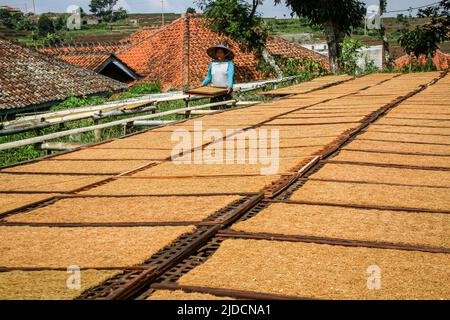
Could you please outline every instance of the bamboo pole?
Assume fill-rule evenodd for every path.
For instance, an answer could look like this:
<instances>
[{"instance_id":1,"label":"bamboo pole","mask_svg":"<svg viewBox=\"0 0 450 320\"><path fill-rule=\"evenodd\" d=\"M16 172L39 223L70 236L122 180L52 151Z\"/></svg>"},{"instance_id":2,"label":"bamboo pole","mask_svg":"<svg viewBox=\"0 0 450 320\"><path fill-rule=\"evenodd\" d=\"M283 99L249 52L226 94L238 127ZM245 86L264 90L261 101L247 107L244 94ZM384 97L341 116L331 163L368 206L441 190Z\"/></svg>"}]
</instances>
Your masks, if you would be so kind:
<instances>
[{"instance_id":1,"label":"bamboo pole","mask_svg":"<svg viewBox=\"0 0 450 320\"><path fill-rule=\"evenodd\" d=\"M0 123L0 128L6 131L0 130L0 135L5 135L27 131L28 126L31 130L35 128L39 129L48 126L46 123L56 124L60 122L79 120L93 116L96 116L98 112L108 111L113 113L117 109L123 108L126 109L134 109L148 105L157 105L164 102L168 102L180 100L190 101L204 98L205 97L189 96L182 93L177 93L172 96L155 98L157 97L137 98L118 102L95 106L82 107L37 114L33 115L24 116L15 120ZM243 92L256 90L259 88L272 84L295 80L298 76L293 76L280 79L263 81L259 82L236 85L236 92Z\"/></svg>"},{"instance_id":2,"label":"bamboo pole","mask_svg":"<svg viewBox=\"0 0 450 320\"><path fill-rule=\"evenodd\" d=\"M145 107L141 109L121 110L110 111L105 113L101 113L94 111L72 115L64 116L47 120L39 123L35 122L19 124L5 128L0 130L0 136L3 136L18 133L24 132L36 129L40 129L54 125L59 124L63 124L66 122L80 120L89 118L93 117L94 121L102 119L109 117L116 116L141 113L153 111L157 108L153 106L151 107Z\"/></svg>"},{"instance_id":3,"label":"bamboo pole","mask_svg":"<svg viewBox=\"0 0 450 320\"><path fill-rule=\"evenodd\" d=\"M98 120L108 118L108 117L119 116L134 114L149 112L157 110L155 106L149 106L151 107L146 107L135 110L136 109L130 110L120 110L105 112L98 113L92 116L94 120Z\"/></svg>"},{"instance_id":4,"label":"bamboo pole","mask_svg":"<svg viewBox=\"0 0 450 320\"><path fill-rule=\"evenodd\" d=\"M132 126L158 126L171 124L172 123L176 121L171 120L166 121L164 120L157 120L149 121L141 120L139 121L134 121L132 122Z\"/></svg>"},{"instance_id":5,"label":"bamboo pole","mask_svg":"<svg viewBox=\"0 0 450 320\"><path fill-rule=\"evenodd\" d=\"M112 110L117 109L123 107L133 107L135 108L160 101L160 99L148 98L143 100L131 101L122 101L108 104L93 106L74 108L39 114L35 115L25 116L12 121L4 122L3 125L4 127L16 124L17 123L35 121L42 121L50 118L57 117L61 117L80 113L95 112L103 110Z\"/></svg>"},{"instance_id":6,"label":"bamboo pole","mask_svg":"<svg viewBox=\"0 0 450 320\"><path fill-rule=\"evenodd\" d=\"M37 146L38 149L41 150L60 151L72 150L80 147L84 145L80 144L64 143L60 142L46 142L48 143L43 143Z\"/></svg>"},{"instance_id":7,"label":"bamboo pole","mask_svg":"<svg viewBox=\"0 0 450 320\"><path fill-rule=\"evenodd\" d=\"M28 145L40 143L50 140L68 136L92 131L95 130L107 128L115 126L125 125L133 123L134 121L145 120L162 117L165 116L175 114L181 111L189 111L196 110L218 106L233 104L238 101L233 99L228 101L207 104L188 108L171 110L154 114L141 116L125 119L115 121L103 124L80 128L73 129L41 136L26 139L12 142L8 143L0 144L0 150L6 150Z\"/></svg>"}]
</instances>

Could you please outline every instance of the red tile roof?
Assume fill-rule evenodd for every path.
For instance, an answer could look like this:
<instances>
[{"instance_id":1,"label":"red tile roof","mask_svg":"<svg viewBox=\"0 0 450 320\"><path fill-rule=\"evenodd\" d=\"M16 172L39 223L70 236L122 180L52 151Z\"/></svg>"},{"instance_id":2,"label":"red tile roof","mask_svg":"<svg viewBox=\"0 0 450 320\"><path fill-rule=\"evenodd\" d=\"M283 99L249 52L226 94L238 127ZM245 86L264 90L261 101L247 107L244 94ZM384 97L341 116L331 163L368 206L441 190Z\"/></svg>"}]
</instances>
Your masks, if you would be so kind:
<instances>
[{"instance_id":1,"label":"red tile roof","mask_svg":"<svg viewBox=\"0 0 450 320\"><path fill-rule=\"evenodd\" d=\"M40 52L49 55L54 55L59 56L63 55L80 54L86 54L91 53L95 54L102 53L113 53L123 49L131 44L127 41L122 41L118 42L104 42L84 43L80 43L69 45L61 46L45 47L35 48Z\"/></svg>"},{"instance_id":2,"label":"red tile roof","mask_svg":"<svg viewBox=\"0 0 450 320\"><path fill-rule=\"evenodd\" d=\"M68 55L54 56L61 60L81 67L89 70L96 71L106 60L110 58L111 54L98 53L100 54L78 54Z\"/></svg>"},{"instance_id":3,"label":"red tile roof","mask_svg":"<svg viewBox=\"0 0 450 320\"><path fill-rule=\"evenodd\" d=\"M159 30L160 26L145 26L140 29L140 30L133 33L127 38L127 41L132 44L136 44L143 40L152 35Z\"/></svg>"},{"instance_id":4,"label":"red tile roof","mask_svg":"<svg viewBox=\"0 0 450 320\"><path fill-rule=\"evenodd\" d=\"M182 83L183 57L183 40L184 30L180 27L181 19L165 26L145 37L140 41L126 49L115 54L129 66L138 73L145 76L145 81L159 81L164 87L164 89L179 88Z\"/></svg>"},{"instance_id":5,"label":"red tile roof","mask_svg":"<svg viewBox=\"0 0 450 320\"><path fill-rule=\"evenodd\" d=\"M413 65L425 65L427 62L427 58L425 55L421 55L418 59L416 56L412 57L408 55L404 55L395 60L394 65L395 70L399 70L407 66L411 63L411 59ZM433 63L437 70L441 71L449 69L450 63L450 55L444 53L439 50L437 50L433 58Z\"/></svg>"},{"instance_id":6,"label":"red tile roof","mask_svg":"<svg viewBox=\"0 0 450 320\"><path fill-rule=\"evenodd\" d=\"M90 71L59 60L1 39L0 40L0 110L9 109L14 109L44 104L65 99L72 95L79 96L109 92L124 89L128 86Z\"/></svg>"},{"instance_id":7,"label":"red tile roof","mask_svg":"<svg viewBox=\"0 0 450 320\"><path fill-rule=\"evenodd\" d=\"M93 71L98 72L98 70L108 59L113 58L123 64L133 72L136 73L133 69L128 66L122 61L115 56L114 52L122 50L131 44L131 42L125 41L120 42L90 43L78 44L66 46L50 47L38 49L39 52L52 56L58 59L78 66Z\"/></svg>"},{"instance_id":8,"label":"red tile roof","mask_svg":"<svg viewBox=\"0 0 450 320\"><path fill-rule=\"evenodd\" d=\"M118 57L138 72L145 76L145 81L160 81L164 90L186 86L196 86L200 84L206 74L209 63L211 59L206 53L207 48L220 43L226 43L237 54L234 61L236 68L236 81L241 82L264 79L263 73L257 68L258 60L254 52L244 52L240 49L239 44L227 37L216 34L204 25L204 19L194 16L187 16L186 18L178 19L156 31L152 30L151 32L143 31L140 37L135 34L140 40L127 48L117 53ZM280 55L286 57L307 57L318 60L325 68L329 67L327 58L321 55L277 37L270 37L267 44L268 50L273 55Z\"/></svg>"},{"instance_id":9,"label":"red tile roof","mask_svg":"<svg viewBox=\"0 0 450 320\"><path fill-rule=\"evenodd\" d=\"M107 53L114 54L134 72L144 77L143 81L158 81L162 84L163 90L180 89L186 86L192 87L200 84L204 78L211 60L205 51L210 47L224 42L235 52L236 82L244 82L264 79L265 77L257 66L259 61L254 52L243 52L238 43L228 37L212 32L204 23L204 19L197 15L189 15L184 18L178 19L169 24L159 28L153 27L145 27L134 33L120 43L100 43L65 47L40 49L39 51L48 54L53 55L65 61L93 70L99 65ZM319 61L325 69L329 69L328 59L324 56L278 37L268 37L267 48L272 55L294 58L305 57Z\"/></svg>"}]
</instances>

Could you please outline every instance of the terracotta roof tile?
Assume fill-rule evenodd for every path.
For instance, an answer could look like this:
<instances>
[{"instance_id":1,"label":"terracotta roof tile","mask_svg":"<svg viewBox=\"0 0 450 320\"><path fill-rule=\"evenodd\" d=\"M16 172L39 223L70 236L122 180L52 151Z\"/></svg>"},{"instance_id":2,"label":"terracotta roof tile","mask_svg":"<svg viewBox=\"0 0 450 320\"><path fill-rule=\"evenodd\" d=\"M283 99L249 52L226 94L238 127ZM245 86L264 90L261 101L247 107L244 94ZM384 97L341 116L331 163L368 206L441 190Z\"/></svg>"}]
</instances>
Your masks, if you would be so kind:
<instances>
[{"instance_id":1,"label":"terracotta roof tile","mask_svg":"<svg viewBox=\"0 0 450 320\"><path fill-rule=\"evenodd\" d=\"M236 82L244 82L264 79L264 75L258 68L258 58L254 52L243 52L238 43L228 37L212 32L204 23L204 19L197 15L189 16L178 19L169 24L159 28L151 27L145 27L134 33L120 43L104 44L100 43L67 47L41 49L40 52L53 55L63 60L91 70L95 70L107 53L115 55L136 73L145 77L140 81L159 81L162 85L163 90L174 89L180 89L186 86L198 86L205 76L211 59L206 53L207 48L220 43L225 43L235 52ZM319 61L325 69L329 69L328 58L278 37L268 37L267 48L271 54L292 58L305 57Z\"/></svg>"},{"instance_id":2,"label":"terracotta roof tile","mask_svg":"<svg viewBox=\"0 0 450 320\"><path fill-rule=\"evenodd\" d=\"M425 55L421 55L419 58L410 56L406 54L406 55L400 57L395 60L394 65L395 70L399 70L409 65L412 59L413 64L424 65L427 63L427 59ZM450 55L444 53L439 50L437 50L433 58L433 63L437 70L440 71L449 69L450 63Z\"/></svg>"},{"instance_id":3,"label":"terracotta roof tile","mask_svg":"<svg viewBox=\"0 0 450 320\"><path fill-rule=\"evenodd\" d=\"M89 70L96 71L106 60L110 58L111 54L105 54L102 53L98 54L79 54L55 56L57 58L61 60L81 67Z\"/></svg>"},{"instance_id":4,"label":"terracotta roof tile","mask_svg":"<svg viewBox=\"0 0 450 320\"><path fill-rule=\"evenodd\" d=\"M138 73L144 75L148 81L159 81L163 84L164 89L179 88L182 84L183 46L183 35L182 20L178 19L172 23L165 26L145 37L139 42L122 51L117 53L118 57Z\"/></svg>"},{"instance_id":5,"label":"terracotta roof tile","mask_svg":"<svg viewBox=\"0 0 450 320\"><path fill-rule=\"evenodd\" d=\"M188 17L179 19L157 30L143 31L139 37L135 35L140 41L129 40L132 45L117 53L118 57L145 77L144 81L160 81L164 90L186 86L196 86L200 84L206 74L211 59L206 53L207 48L220 43L225 43L237 54L234 61L236 69L236 81L241 82L264 79L264 74L257 68L258 60L254 52L243 52L238 43L227 37L213 32L204 24L204 18L186 16ZM306 57L320 61L324 68L329 67L326 57L277 37L269 37L267 46L272 55L279 55L287 57Z\"/></svg>"},{"instance_id":6,"label":"terracotta roof tile","mask_svg":"<svg viewBox=\"0 0 450 320\"><path fill-rule=\"evenodd\" d=\"M102 42L84 43L80 43L71 45L48 47L43 47L36 50L40 52L49 55L55 55L59 56L63 55L82 54L88 54L109 53L111 54L124 49L131 44L127 41L122 41L120 42Z\"/></svg>"},{"instance_id":7,"label":"terracotta roof tile","mask_svg":"<svg viewBox=\"0 0 450 320\"><path fill-rule=\"evenodd\" d=\"M77 67L73 65L53 58L4 40L0 40L0 109L10 109L21 108L32 105L38 105L55 101L63 100L72 95L80 96L126 89L126 85L82 68Z\"/></svg>"},{"instance_id":8,"label":"terracotta roof tile","mask_svg":"<svg viewBox=\"0 0 450 320\"><path fill-rule=\"evenodd\" d=\"M131 44L136 44L140 42L148 37L152 35L159 30L160 26L156 26L148 27L147 26L142 28L136 32L132 33L127 39Z\"/></svg>"}]
</instances>

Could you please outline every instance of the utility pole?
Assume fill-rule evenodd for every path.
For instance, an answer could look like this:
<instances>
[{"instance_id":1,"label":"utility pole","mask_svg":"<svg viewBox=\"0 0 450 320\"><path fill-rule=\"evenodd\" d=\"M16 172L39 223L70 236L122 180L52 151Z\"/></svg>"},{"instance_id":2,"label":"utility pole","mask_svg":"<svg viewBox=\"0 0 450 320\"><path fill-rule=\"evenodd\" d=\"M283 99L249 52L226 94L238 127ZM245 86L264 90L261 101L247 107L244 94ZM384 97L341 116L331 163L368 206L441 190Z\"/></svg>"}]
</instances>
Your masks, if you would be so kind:
<instances>
[{"instance_id":1,"label":"utility pole","mask_svg":"<svg viewBox=\"0 0 450 320\"><path fill-rule=\"evenodd\" d=\"M161 0L162 17L162 25L166 24L165 23L164 14L164 0Z\"/></svg>"},{"instance_id":2,"label":"utility pole","mask_svg":"<svg viewBox=\"0 0 450 320\"><path fill-rule=\"evenodd\" d=\"M36 11L35 0L33 0L33 12L36 16Z\"/></svg>"}]
</instances>

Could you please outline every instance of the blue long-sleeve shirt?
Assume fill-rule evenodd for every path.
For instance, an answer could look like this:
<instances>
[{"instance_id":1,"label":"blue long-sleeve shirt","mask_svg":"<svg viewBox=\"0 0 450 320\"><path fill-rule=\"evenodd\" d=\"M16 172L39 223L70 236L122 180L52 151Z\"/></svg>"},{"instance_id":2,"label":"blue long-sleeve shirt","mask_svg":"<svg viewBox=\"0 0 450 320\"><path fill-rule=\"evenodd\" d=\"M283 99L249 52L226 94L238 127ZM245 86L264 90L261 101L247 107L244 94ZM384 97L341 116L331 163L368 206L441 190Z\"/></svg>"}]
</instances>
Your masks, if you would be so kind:
<instances>
[{"instance_id":1,"label":"blue long-sleeve shirt","mask_svg":"<svg viewBox=\"0 0 450 320\"><path fill-rule=\"evenodd\" d=\"M225 62L228 64L227 71L227 87L229 88L233 88L235 70L234 63L230 60ZM213 79L213 64L215 63L219 63L219 61L214 61L210 63L207 75L204 81L203 80L203 85L208 85L212 82L214 82Z\"/></svg>"}]
</instances>

